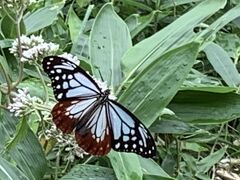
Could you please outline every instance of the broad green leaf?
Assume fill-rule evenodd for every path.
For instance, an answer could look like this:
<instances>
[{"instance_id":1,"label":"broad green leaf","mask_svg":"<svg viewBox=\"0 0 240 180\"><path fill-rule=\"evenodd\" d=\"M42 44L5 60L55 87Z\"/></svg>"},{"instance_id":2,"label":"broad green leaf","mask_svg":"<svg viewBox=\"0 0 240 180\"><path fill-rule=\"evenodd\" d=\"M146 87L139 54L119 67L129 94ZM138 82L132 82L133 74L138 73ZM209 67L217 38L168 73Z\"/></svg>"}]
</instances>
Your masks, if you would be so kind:
<instances>
[{"instance_id":1,"label":"broad green leaf","mask_svg":"<svg viewBox=\"0 0 240 180\"><path fill-rule=\"evenodd\" d=\"M132 179L137 180L141 180L143 175L142 172L138 157L136 154L124 153L120 153L113 151L111 151L108 155L108 156L110 159L111 163L116 175L117 179L132 180Z\"/></svg>"},{"instance_id":2,"label":"broad green leaf","mask_svg":"<svg viewBox=\"0 0 240 180\"><path fill-rule=\"evenodd\" d=\"M115 180L116 178L112 169L95 165L85 165L79 164L75 166L74 166L69 173L68 173L61 178L61 180L72 180L85 179L89 179L106 180Z\"/></svg>"},{"instance_id":3,"label":"broad green leaf","mask_svg":"<svg viewBox=\"0 0 240 180\"><path fill-rule=\"evenodd\" d=\"M122 74L120 65L120 61L123 55L131 46L131 39L129 31L127 26L125 23L115 12L112 5L108 3L102 7L97 16L94 23L90 36L90 53L91 61L93 68L93 73L97 78L101 79L101 76L111 87L115 87L119 85L122 79Z\"/></svg>"},{"instance_id":4,"label":"broad green leaf","mask_svg":"<svg viewBox=\"0 0 240 180\"><path fill-rule=\"evenodd\" d=\"M219 150L202 159L198 162L197 161L197 165L198 173L205 173L210 170L210 167L211 169L213 165L220 161L222 157L223 157L225 153L227 148L223 148Z\"/></svg>"},{"instance_id":5,"label":"broad green leaf","mask_svg":"<svg viewBox=\"0 0 240 180\"><path fill-rule=\"evenodd\" d=\"M226 83L228 86L233 87L238 87L240 83L240 76L234 64L227 53L228 52L225 52L223 48L218 45L214 43L210 43L204 48L204 52L206 53L208 59L214 68L215 70L222 78Z\"/></svg>"},{"instance_id":6,"label":"broad green leaf","mask_svg":"<svg viewBox=\"0 0 240 180\"><path fill-rule=\"evenodd\" d=\"M19 169L12 164L1 157L0 158L0 179L5 180L29 180Z\"/></svg>"},{"instance_id":7,"label":"broad green leaf","mask_svg":"<svg viewBox=\"0 0 240 180\"><path fill-rule=\"evenodd\" d=\"M18 122L16 128L16 134L15 132L14 137L9 140L9 142L7 142L4 149L5 149L7 153L8 152L18 144L16 143L18 143L23 140L26 136L26 133L27 135L29 128L28 130L28 125L25 117L24 117L19 121Z\"/></svg>"},{"instance_id":8,"label":"broad green leaf","mask_svg":"<svg viewBox=\"0 0 240 180\"><path fill-rule=\"evenodd\" d=\"M221 8L225 6L226 0L217 0L219 1L206 0L185 14L181 16L175 21L157 33L146 39L142 41L130 49L124 56L122 60L124 67L124 72L129 78L138 70L142 71L146 67L163 53L169 50L177 47L184 44L192 41L196 35L193 33L192 29L197 25L205 20L211 15L218 11Z\"/></svg>"},{"instance_id":9,"label":"broad green leaf","mask_svg":"<svg viewBox=\"0 0 240 180\"><path fill-rule=\"evenodd\" d=\"M142 170L144 174L143 179L149 180L148 179L156 180L160 179L167 180L172 180L175 178L170 177L156 162L151 159L140 158L140 160L139 158L141 164Z\"/></svg>"},{"instance_id":10,"label":"broad green leaf","mask_svg":"<svg viewBox=\"0 0 240 180\"><path fill-rule=\"evenodd\" d=\"M41 145L40 145L38 140L28 126L25 131L26 131L25 136L20 138L18 143L13 146L12 147L8 155L14 162L23 173L30 179L42 179L42 178L45 173L47 166L45 156L42 149ZM6 111L2 111L3 113L2 117L0 119L0 135L1 139L0 146L0 152L1 150L2 152L6 142L15 134L16 130L16 122L19 120L12 116Z\"/></svg>"},{"instance_id":11,"label":"broad green leaf","mask_svg":"<svg viewBox=\"0 0 240 180\"><path fill-rule=\"evenodd\" d=\"M196 58L198 52L199 44L194 42L175 49L165 54L158 58L139 74L134 81L120 97L119 99L121 103L127 106L129 110L133 112L148 126L153 123L160 114L163 109L170 101L175 95L190 71L193 65Z\"/></svg>"},{"instance_id":12,"label":"broad green leaf","mask_svg":"<svg viewBox=\"0 0 240 180\"><path fill-rule=\"evenodd\" d=\"M80 27L81 27L81 22L82 22L79 18L74 11L72 5L69 9L68 14L67 23L69 28L70 34L70 36L73 43L76 39L77 39Z\"/></svg>"},{"instance_id":13,"label":"broad green leaf","mask_svg":"<svg viewBox=\"0 0 240 180\"><path fill-rule=\"evenodd\" d=\"M179 120L167 119L169 120L163 120L166 118L162 117L161 116L161 120L157 121L156 121L152 124L150 128L151 132L153 132L163 134L181 134L190 133L196 131L196 128L190 126L190 125Z\"/></svg>"},{"instance_id":14,"label":"broad green leaf","mask_svg":"<svg viewBox=\"0 0 240 180\"><path fill-rule=\"evenodd\" d=\"M26 14L23 18L26 29L26 34L30 34L37 31L41 30L41 29L50 25L56 20L58 15L61 11L62 8L64 4L62 3L55 3L57 4L50 5L39 9L31 13Z\"/></svg>"},{"instance_id":15,"label":"broad green leaf","mask_svg":"<svg viewBox=\"0 0 240 180\"><path fill-rule=\"evenodd\" d=\"M240 117L240 95L232 92L219 92L221 93L210 91L211 92L203 91L197 91L185 90L183 91L179 91L169 105L168 108L175 112L176 116L178 116L183 121L191 123L212 124L217 124L229 121ZM218 87L215 88L218 89Z\"/></svg>"}]
</instances>

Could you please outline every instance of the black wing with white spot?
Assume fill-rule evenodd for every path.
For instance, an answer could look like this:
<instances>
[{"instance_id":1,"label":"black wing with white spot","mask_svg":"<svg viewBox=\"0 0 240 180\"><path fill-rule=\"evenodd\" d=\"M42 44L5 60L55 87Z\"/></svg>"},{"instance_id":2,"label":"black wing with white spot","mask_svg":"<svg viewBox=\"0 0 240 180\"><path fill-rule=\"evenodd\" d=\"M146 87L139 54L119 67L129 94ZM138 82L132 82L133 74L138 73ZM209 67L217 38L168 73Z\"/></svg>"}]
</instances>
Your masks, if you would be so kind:
<instances>
[{"instance_id":1,"label":"black wing with white spot","mask_svg":"<svg viewBox=\"0 0 240 180\"><path fill-rule=\"evenodd\" d=\"M108 118L112 134L112 148L117 151L126 152L133 152L138 154L144 157L152 157L156 155L156 147L153 139L150 133L144 125L129 111L124 107L115 101L109 100L108 102L108 106L107 113L109 117Z\"/></svg>"},{"instance_id":2,"label":"black wing with white spot","mask_svg":"<svg viewBox=\"0 0 240 180\"><path fill-rule=\"evenodd\" d=\"M80 97L95 97L100 95L101 94L101 90L100 89L94 80L83 70L78 66L72 62L64 58L55 56L48 56L50 57L45 57L42 64L43 64L43 68L46 73L47 73L51 80L54 93L56 99L58 100L62 100L70 98Z\"/></svg>"}]
</instances>

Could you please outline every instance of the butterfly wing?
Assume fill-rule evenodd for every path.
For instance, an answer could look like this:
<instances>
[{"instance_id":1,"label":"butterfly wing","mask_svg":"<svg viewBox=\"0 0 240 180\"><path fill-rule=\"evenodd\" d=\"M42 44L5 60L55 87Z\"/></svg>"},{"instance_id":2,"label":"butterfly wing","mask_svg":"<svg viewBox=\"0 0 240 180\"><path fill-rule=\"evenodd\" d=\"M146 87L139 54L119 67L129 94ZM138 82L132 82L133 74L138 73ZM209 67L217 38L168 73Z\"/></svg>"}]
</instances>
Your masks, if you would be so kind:
<instances>
[{"instance_id":1,"label":"butterfly wing","mask_svg":"<svg viewBox=\"0 0 240 180\"><path fill-rule=\"evenodd\" d=\"M51 112L53 117L53 120L57 127L58 128L64 133L71 133L72 131L76 126L79 121L89 110L93 109L97 100L97 98L87 97L86 98L70 99L58 102L54 107Z\"/></svg>"},{"instance_id":2,"label":"butterfly wing","mask_svg":"<svg viewBox=\"0 0 240 180\"><path fill-rule=\"evenodd\" d=\"M47 73L51 80L54 93L56 99L59 100L64 100L69 98L80 97L94 97L100 94L101 92L100 88L98 86L94 80L83 70L78 66L72 62L64 58L55 56L48 56L50 57L45 57L42 63L44 71Z\"/></svg>"},{"instance_id":3,"label":"butterfly wing","mask_svg":"<svg viewBox=\"0 0 240 180\"><path fill-rule=\"evenodd\" d=\"M94 109L95 110L90 113L85 115L82 119L78 124L76 128L75 134L76 140L80 147L84 149L87 152L93 155L101 156L106 154L110 151L111 147L111 137L112 135L110 131L110 127L108 123L109 122L107 112L107 107L105 103L103 104L99 104L99 106Z\"/></svg>"},{"instance_id":4,"label":"butterfly wing","mask_svg":"<svg viewBox=\"0 0 240 180\"><path fill-rule=\"evenodd\" d=\"M44 57L43 63L42 61L44 71L47 73L51 80L54 93L55 97L59 102L55 105L52 111L53 120L57 127L65 133L70 133L76 126L76 125L82 117L89 109L93 108L97 99L100 95L101 91L100 89L93 79L83 70L78 66L72 62L64 58L59 57L55 56Z\"/></svg>"},{"instance_id":5,"label":"butterfly wing","mask_svg":"<svg viewBox=\"0 0 240 180\"><path fill-rule=\"evenodd\" d=\"M126 152L133 152L138 154L144 157L152 157L156 155L156 147L153 139L150 133L147 129L131 112L121 105L115 101L109 100L107 104L108 112L108 118L112 133L112 148L117 151Z\"/></svg>"}]
</instances>

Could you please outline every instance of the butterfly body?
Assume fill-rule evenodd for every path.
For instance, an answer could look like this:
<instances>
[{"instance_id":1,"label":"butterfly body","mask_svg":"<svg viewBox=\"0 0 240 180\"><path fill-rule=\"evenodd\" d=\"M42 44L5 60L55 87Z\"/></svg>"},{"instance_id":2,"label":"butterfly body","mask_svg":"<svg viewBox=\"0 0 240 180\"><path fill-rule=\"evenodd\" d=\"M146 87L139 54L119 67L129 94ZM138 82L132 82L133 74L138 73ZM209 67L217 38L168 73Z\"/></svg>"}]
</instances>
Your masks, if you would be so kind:
<instances>
[{"instance_id":1,"label":"butterfly body","mask_svg":"<svg viewBox=\"0 0 240 180\"><path fill-rule=\"evenodd\" d=\"M75 138L80 147L90 154L99 156L107 154L112 148L117 151L128 152L133 152L145 157L153 157L156 153L156 147L153 139L150 133L144 125L127 109L112 98L110 90L102 88L93 80L93 78L78 66L67 59L54 56L44 58L43 63L43 67L45 72L47 73L51 80L54 94L58 102L52 110L53 120L57 127L65 133L70 133L75 129Z\"/></svg>"}]
</instances>

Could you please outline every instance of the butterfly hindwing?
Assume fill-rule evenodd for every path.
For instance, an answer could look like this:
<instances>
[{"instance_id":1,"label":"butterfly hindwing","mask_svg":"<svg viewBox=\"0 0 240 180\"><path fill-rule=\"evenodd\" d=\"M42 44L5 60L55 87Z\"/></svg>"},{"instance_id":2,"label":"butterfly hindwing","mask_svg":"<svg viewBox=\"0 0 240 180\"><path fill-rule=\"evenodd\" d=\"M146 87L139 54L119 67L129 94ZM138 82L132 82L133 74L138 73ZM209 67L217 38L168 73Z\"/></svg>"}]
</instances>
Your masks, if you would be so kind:
<instances>
[{"instance_id":1,"label":"butterfly hindwing","mask_svg":"<svg viewBox=\"0 0 240 180\"><path fill-rule=\"evenodd\" d=\"M100 89L94 80L83 70L78 66L72 62L64 58L55 56L48 56L50 57L45 57L42 64L43 64L43 68L46 73L47 73L51 80L54 93L56 99L58 100L62 100L75 97L82 97L95 96L100 94Z\"/></svg>"},{"instance_id":2,"label":"butterfly hindwing","mask_svg":"<svg viewBox=\"0 0 240 180\"><path fill-rule=\"evenodd\" d=\"M84 149L87 152L93 155L101 156L106 154L110 151L111 147L111 137L112 135L110 131L108 118L107 113L107 109L106 104L101 104L92 112L88 112L91 113L83 117L83 119L79 123L76 128L75 134L76 140L80 147Z\"/></svg>"},{"instance_id":3,"label":"butterfly hindwing","mask_svg":"<svg viewBox=\"0 0 240 180\"><path fill-rule=\"evenodd\" d=\"M155 156L156 152L156 147L153 139L150 133L144 125L129 111L124 107L115 101L109 100L108 106L109 116L110 125L112 130L112 148L117 151L126 152L133 152L138 154L144 157L151 157Z\"/></svg>"}]
</instances>

